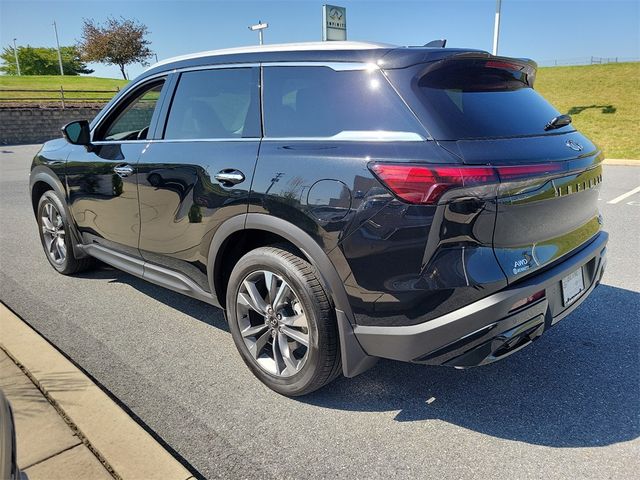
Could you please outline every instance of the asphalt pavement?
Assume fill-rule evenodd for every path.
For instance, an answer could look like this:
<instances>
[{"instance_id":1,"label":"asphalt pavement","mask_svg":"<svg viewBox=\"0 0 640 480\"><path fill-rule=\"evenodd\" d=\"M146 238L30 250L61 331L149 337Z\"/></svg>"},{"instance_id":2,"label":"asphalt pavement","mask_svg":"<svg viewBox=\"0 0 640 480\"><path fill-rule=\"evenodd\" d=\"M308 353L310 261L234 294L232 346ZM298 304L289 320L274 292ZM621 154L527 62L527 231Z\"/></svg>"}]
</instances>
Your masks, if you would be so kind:
<instances>
[{"instance_id":1,"label":"asphalt pavement","mask_svg":"<svg viewBox=\"0 0 640 480\"><path fill-rule=\"evenodd\" d=\"M29 164L38 146L0 146L0 299L87 372L203 477L248 478L549 478L636 478L640 463L640 191L614 203L607 203L640 186L640 167L606 166L600 200L606 228L610 233L608 265L603 282L585 303L530 347L496 364L467 371L383 361L356 379L341 378L324 389L301 399L287 399L267 389L252 376L237 354L220 310L155 286L109 267L72 277L60 276L50 267L41 249L27 190Z\"/></svg>"}]
</instances>

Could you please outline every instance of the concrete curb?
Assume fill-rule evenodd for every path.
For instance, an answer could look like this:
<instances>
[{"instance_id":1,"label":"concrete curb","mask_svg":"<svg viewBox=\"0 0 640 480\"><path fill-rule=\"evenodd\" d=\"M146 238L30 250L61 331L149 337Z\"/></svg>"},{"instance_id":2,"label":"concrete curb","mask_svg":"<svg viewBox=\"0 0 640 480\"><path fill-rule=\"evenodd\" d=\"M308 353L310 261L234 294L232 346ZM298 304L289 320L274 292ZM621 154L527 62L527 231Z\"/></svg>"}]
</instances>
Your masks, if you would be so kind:
<instances>
[{"instance_id":1,"label":"concrete curb","mask_svg":"<svg viewBox=\"0 0 640 480\"><path fill-rule=\"evenodd\" d=\"M185 480L193 478L190 472L90 379L34 330L7 308L4 304L0 303L0 346L23 370L39 388L64 419L115 478L128 479L140 479Z\"/></svg>"},{"instance_id":2,"label":"concrete curb","mask_svg":"<svg viewBox=\"0 0 640 480\"><path fill-rule=\"evenodd\" d=\"M603 163L604 163L604 165L627 166L640 166L640 160L628 159L605 159Z\"/></svg>"}]
</instances>

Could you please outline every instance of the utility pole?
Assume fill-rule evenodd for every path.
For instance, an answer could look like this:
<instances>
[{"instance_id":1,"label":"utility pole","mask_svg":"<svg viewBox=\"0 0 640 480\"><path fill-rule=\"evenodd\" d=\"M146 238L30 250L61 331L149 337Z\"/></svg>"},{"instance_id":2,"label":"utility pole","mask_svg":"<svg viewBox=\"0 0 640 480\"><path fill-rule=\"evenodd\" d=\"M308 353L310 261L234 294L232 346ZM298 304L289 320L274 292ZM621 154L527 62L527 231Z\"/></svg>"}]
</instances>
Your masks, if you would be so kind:
<instances>
[{"instance_id":1,"label":"utility pole","mask_svg":"<svg viewBox=\"0 0 640 480\"><path fill-rule=\"evenodd\" d=\"M499 33L500 25L500 18L501 4L501 0L496 0L496 9L494 27L493 43L493 47L492 54L497 56L498 52Z\"/></svg>"},{"instance_id":2,"label":"utility pole","mask_svg":"<svg viewBox=\"0 0 640 480\"><path fill-rule=\"evenodd\" d=\"M268 28L268 23L262 23L260 19L258 23L259 24L252 25L248 27L250 30L254 31L258 31L259 35L259 44L263 46L263 30L267 28Z\"/></svg>"},{"instance_id":3,"label":"utility pole","mask_svg":"<svg viewBox=\"0 0 640 480\"><path fill-rule=\"evenodd\" d=\"M57 49L59 64L60 72L61 76L64 76L63 66L62 61L60 48L57 29L56 23L54 20L53 24L56 40Z\"/></svg>"},{"instance_id":4,"label":"utility pole","mask_svg":"<svg viewBox=\"0 0 640 480\"><path fill-rule=\"evenodd\" d=\"M13 40L14 48L14 52L17 70L17 75L20 76L21 74L20 66L19 62L18 53L16 45L16 42L17 38L14 38Z\"/></svg>"}]
</instances>

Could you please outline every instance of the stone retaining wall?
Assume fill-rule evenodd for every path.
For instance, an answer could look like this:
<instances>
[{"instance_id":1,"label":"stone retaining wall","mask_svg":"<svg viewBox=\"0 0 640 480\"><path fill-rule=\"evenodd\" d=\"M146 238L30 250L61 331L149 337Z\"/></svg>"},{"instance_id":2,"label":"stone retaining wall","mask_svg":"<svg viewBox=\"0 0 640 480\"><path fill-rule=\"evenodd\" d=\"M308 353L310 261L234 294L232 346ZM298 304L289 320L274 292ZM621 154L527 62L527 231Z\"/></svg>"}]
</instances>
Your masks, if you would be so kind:
<instances>
[{"instance_id":1,"label":"stone retaining wall","mask_svg":"<svg viewBox=\"0 0 640 480\"><path fill-rule=\"evenodd\" d=\"M92 120L101 108L73 107L71 108L0 108L0 144L31 144L42 143L53 138L61 137L61 127L74 120Z\"/></svg>"}]
</instances>

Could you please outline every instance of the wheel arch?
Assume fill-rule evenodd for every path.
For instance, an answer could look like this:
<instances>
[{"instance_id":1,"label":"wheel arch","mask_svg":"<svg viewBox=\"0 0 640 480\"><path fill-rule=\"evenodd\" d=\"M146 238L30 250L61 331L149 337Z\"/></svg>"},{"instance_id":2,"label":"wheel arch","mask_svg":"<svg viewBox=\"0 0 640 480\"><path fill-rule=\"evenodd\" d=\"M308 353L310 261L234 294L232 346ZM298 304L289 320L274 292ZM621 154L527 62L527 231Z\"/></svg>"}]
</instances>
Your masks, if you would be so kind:
<instances>
[{"instance_id":1,"label":"wheel arch","mask_svg":"<svg viewBox=\"0 0 640 480\"><path fill-rule=\"evenodd\" d=\"M374 365L377 359L366 354L353 334L354 316L342 281L328 256L313 238L307 233L298 227L278 217L257 213L248 213L231 218L222 224L214 235L209 248L208 267L208 276L212 293L216 295L218 304L225 308L225 298L220 298L221 289L216 284L216 273L220 271L220 266L226 250L228 240L236 233L245 230L255 230L272 234L284 239L298 250L316 269L320 275L320 279L335 307L337 324L339 333L343 366L343 374L348 377L356 376Z\"/></svg>"},{"instance_id":2,"label":"wheel arch","mask_svg":"<svg viewBox=\"0 0 640 480\"><path fill-rule=\"evenodd\" d=\"M65 209L65 215L68 220L68 224L73 242L74 255L78 258L82 258L86 257L86 253L77 246L82 244L81 237L75 225L75 221L70 211L67 201L66 189L58 176L45 166L36 166L31 172L29 182L29 190L34 216L37 216L38 203L41 197L46 191L53 190L59 197Z\"/></svg>"},{"instance_id":3,"label":"wheel arch","mask_svg":"<svg viewBox=\"0 0 640 480\"><path fill-rule=\"evenodd\" d=\"M211 289L217 295L220 290L217 277L230 239L236 234L245 231L256 230L268 234L272 234L274 239L282 238L295 247L320 273L322 282L333 302L335 307L344 311L351 321L353 317L343 284L328 256L311 236L298 227L280 218L258 213L249 213L236 216L224 222L217 230L212 239L209 250L208 263L208 277ZM219 303L224 307L224 298L218 298Z\"/></svg>"}]
</instances>

